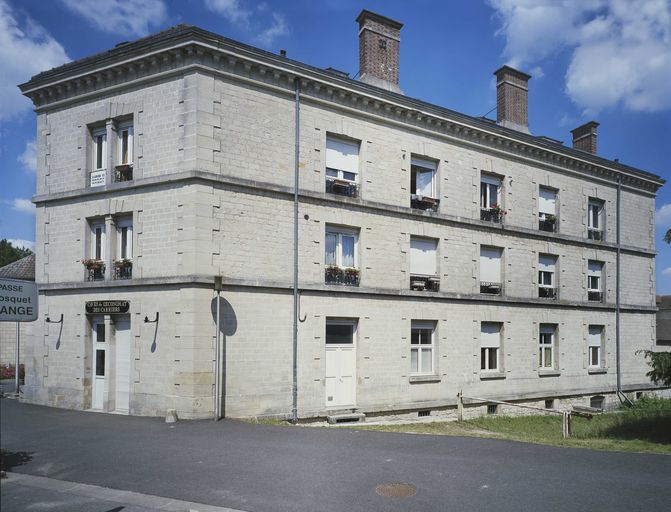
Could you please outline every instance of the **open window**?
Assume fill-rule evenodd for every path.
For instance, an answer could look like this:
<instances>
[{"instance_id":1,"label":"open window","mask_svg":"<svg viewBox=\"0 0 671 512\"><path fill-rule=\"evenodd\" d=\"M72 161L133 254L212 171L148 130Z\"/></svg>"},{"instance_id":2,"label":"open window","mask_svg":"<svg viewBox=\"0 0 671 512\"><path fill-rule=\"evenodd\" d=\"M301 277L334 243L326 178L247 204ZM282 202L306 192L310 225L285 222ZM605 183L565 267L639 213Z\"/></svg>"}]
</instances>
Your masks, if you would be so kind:
<instances>
[{"instance_id":1,"label":"open window","mask_svg":"<svg viewBox=\"0 0 671 512\"><path fill-rule=\"evenodd\" d=\"M493 222L502 222L503 210L501 204L501 189L502 182L500 178L496 176L481 174L480 193L481 220Z\"/></svg>"},{"instance_id":2,"label":"open window","mask_svg":"<svg viewBox=\"0 0 671 512\"><path fill-rule=\"evenodd\" d=\"M588 238L592 240L599 241L604 240L604 202L601 200L593 198L589 198L588 203Z\"/></svg>"},{"instance_id":3,"label":"open window","mask_svg":"<svg viewBox=\"0 0 671 512\"><path fill-rule=\"evenodd\" d=\"M437 196L437 162L430 160L412 156L411 161L411 182L410 186L411 194L411 207L417 209L437 211L439 203Z\"/></svg>"},{"instance_id":4,"label":"open window","mask_svg":"<svg viewBox=\"0 0 671 512\"><path fill-rule=\"evenodd\" d=\"M326 139L326 178L325 191L329 193L351 197L358 197L359 148L360 143L335 137L328 135Z\"/></svg>"},{"instance_id":5,"label":"open window","mask_svg":"<svg viewBox=\"0 0 671 512\"><path fill-rule=\"evenodd\" d=\"M549 232L557 232L557 191L555 190L540 186L538 200L539 222L539 230Z\"/></svg>"},{"instance_id":6,"label":"open window","mask_svg":"<svg viewBox=\"0 0 671 512\"><path fill-rule=\"evenodd\" d=\"M116 221L116 233L117 253L114 262L114 279L128 279L132 278L133 259L133 231L132 218L124 218Z\"/></svg>"},{"instance_id":7,"label":"open window","mask_svg":"<svg viewBox=\"0 0 671 512\"><path fill-rule=\"evenodd\" d=\"M117 164L115 167L114 178L115 182L131 181L133 178L133 135L134 131L132 122L125 122L119 124L117 128L117 146L118 150L117 157Z\"/></svg>"}]
</instances>

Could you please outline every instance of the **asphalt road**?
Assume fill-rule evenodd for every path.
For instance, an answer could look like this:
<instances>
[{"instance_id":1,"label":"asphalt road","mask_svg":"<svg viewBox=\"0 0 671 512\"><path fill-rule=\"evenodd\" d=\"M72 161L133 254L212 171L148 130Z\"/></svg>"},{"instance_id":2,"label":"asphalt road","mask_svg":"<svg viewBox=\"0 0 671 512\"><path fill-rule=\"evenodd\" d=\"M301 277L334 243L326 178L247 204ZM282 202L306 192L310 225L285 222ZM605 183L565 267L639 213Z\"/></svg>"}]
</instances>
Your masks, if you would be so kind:
<instances>
[{"instance_id":1,"label":"asphalt road","mask_svg":"<svg viewBox=\"0 0 671 512\"><path fill-rule=\"evenodd\" d=\"M171 426L156 418L144 418L70 411L22 404L6 399L0 400L1 447L14 454L18 463L11 471L250 511L448 511L495 510L499 511L666 510L671 502L671 456L620 453L550 447L498 440L385 433L355 430L257 425L231 421L182 421ZM417 487L417 495L403 499L378 496L375 486L392 482L411 483Z\"/></svg>"}]
</instances>

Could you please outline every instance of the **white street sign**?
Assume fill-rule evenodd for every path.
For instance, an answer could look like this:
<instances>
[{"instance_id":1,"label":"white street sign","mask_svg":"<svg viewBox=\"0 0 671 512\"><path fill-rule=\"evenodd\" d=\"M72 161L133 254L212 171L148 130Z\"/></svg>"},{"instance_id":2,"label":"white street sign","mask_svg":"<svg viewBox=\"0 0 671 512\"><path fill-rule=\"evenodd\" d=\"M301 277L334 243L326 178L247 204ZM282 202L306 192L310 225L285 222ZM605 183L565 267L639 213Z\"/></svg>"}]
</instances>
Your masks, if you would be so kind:
<instances>
[{"instance_id":1,"label":"white street sign","mask_svg":"<svg viewBox=\"0 0 671 512\"><path fill-rule=\"evenodd\" d=\"M0 321L27 322L36 320L38 316L38 297L37 286L34 282L2 278L0 278Z\"/></svg>"}]
</instances>

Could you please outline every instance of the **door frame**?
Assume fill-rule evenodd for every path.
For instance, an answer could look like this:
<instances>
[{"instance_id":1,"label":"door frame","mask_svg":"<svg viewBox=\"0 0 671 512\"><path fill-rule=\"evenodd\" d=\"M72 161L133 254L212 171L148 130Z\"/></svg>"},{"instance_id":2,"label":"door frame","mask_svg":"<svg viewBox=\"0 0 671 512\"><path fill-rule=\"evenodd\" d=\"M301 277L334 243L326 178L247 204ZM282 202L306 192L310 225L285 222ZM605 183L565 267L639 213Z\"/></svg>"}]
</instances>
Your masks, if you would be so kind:
<instances>
[{"instance_id":1,"label":"door frame","mask_svg":"<svg viewBox=\"0 0 671 512\"><path fill-rule=\"evenodd\" d=\"M358 361L357 356L357 342L359 323L358 318L326 318L324 326L324 357L325 357L323 374L326 379L326 358L329 351L329 348L337 350L345 348L351 349L353 353L353 394L351 404L335 405L329 405L327 401L326 390L326 380L325 381L325 387L323 396L325 407L329 409L345 409L356 408L358 395L357 390ZM352 343L326 344L326 326L329 324L334 325L349 325L353 326L352 333Z\"/></svg>"}]
</instances>

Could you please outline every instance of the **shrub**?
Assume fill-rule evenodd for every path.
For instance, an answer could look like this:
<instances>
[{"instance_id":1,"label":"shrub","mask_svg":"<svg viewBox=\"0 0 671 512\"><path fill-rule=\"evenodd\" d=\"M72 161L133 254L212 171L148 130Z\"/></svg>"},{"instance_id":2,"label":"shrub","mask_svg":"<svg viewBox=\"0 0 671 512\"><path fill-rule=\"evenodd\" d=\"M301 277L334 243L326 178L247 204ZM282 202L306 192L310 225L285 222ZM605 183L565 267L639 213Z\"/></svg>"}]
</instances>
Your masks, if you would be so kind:
<instances>
[{"instance_id":1,"label":"shrub","mask_svg":"<svg viewBox=\"0 0 671 512\"><path fill-rule=\"evenodd\" d=\"M15 379L15 365L6 364L0 366L0 379ZM20 380L25 379L25 368L24 364L20 364L19 369L19 376Z\"/></svg>"}]
</instances>

